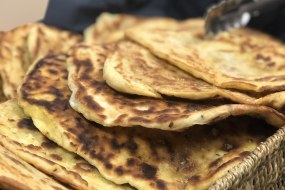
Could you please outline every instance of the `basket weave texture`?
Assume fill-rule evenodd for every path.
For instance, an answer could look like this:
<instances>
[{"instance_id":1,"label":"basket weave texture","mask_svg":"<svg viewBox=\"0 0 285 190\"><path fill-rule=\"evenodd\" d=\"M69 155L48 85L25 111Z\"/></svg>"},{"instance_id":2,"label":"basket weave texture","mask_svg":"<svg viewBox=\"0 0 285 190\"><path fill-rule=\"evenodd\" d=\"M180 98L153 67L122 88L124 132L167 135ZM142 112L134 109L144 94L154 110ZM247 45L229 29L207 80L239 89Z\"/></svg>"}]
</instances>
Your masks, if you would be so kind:
<instances>
[{"instance_id":1,"label":"basket weave texture","mask_svg":"<svg viewBox=\"0 0 285 190\"><path fill-rule=\"evenodd\" d=\"M285 190L285 127L283 127L265 141L260 144L253 152L238 165L229 171L226 175L215 182L208 190Z\"/></svg>"}]
</instances>

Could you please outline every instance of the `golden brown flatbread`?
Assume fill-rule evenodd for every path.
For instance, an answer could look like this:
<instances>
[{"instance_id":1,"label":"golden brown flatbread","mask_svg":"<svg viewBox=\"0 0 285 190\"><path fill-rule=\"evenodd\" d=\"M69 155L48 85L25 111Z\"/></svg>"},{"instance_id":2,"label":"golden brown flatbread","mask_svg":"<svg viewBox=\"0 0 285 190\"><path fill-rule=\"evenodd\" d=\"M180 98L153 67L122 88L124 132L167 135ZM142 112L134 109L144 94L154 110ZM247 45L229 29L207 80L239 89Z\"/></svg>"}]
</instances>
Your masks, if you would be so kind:
<instances>
[{"instance_id":1,"label":"golden brown flatbread","mask_svg":"<svg viewBox=\"0 0 285 190\"><path fill-rule=\"evenodd\" d=\"M39 61L29 72L23 84L19 89L19 102L26 114L30 115L35 125L41 132L67 150L77 153L97 168L104 177L119 184L128 183L136 188L143 190L193 190L206 189L231 168L241 162L244 157L254 150L258 143L264 140L276 130L260 120L249 118L234 118L212 125L199 126L193 127L183 132L173 132L139 127L127 128L112 127L108 128L87 120L83 116L72 109L69 104L71 93L67 84L66 56L51 56ZM88 54L89 49L94 50L99 47L92 48L81 46L72 51L82 51L81 56L76 56L78 61L89 65L88 59L84 59ZM102 84L97 90L104 90L105 84L100 81L101 76L92 75L96 81L92 84ZM156 101L144 99L147 106ZM52 69L58 71L57 76L48 70ZM169 107L175 106L176 102L169 102ZM138 101L133 97L132 102ZM89 80L89 74L85 80ZM268 112L269 115L275 112ZM102 66L97 69L102 70ZM95 104L91 105L96 108Z\"/></svg>"},{"instance_id":2,"label":"golden brown flatbread","mask_svg":"<svg viewBox=\"0 0 285 190\"><path fill-rule=\"evenodd\" d=\"M57 180L69 185L75 189L83 190L131 190L132 188L126 186L113 184L114 183L103 178L96 168L79 156L64 149L48 139L42 134L38 130L34 125L31 119L26 116L18 105L16 100L11 100L4 103L0 104L0 135L1 141L6 148L25 161Z\"/></svg>"},{"instance_id":3,"label":"golden brown flatbread","mask_svg":"<svg viewBox=\"0 0 285 190\"><path fill-rule=\"evenodd\" d=\"M93 44L99 44L115 42L124 38L124 30L140 22L140 19L134 16L122 14L121 14L102 13L98 18L97 16L96 22L87 28L84 32L84 40L86 43Z\"/></svg>"},{"instance_id":4,"label":"golden brown flatbread","mask_svg":"<svg viewBox=\"0 0 285 190\"><path fill-rule=\"evenodd\" d=\"M65 190L70 189L65 187L53 179L36 169L9 151L3 146L2 142L0 142L0 188L4 190L43 190L41 189L48 190Z\"/></svg>"},{"instance_id":5,"label":"golden brown flatbread","mask_svg":"<svg viewBox=\"0 0 285 190\"><path fill-rule=\"evenodd\" d=\"M6 98L3 92L3 87L1 75L0 76L0 103L5 101L6 99ZM4 35L4 34L5 33L0 31L0 47L1 45L1 40ZM2 66L1 61L1 57L0 58L0 71ZM1 56L1 52L0 55Z\"/></svg>"},{"instance_id":6,"label":"golden brown flatbread","mask_svg":"<svg viewBox=\"0 0 285 190\"><path fill-rule=\"evenodd\" d=\"M37 59L44 55L51 53L66 51L73 45L78 42L81 41L81 37L78 35L67 31L63 31L43 24L37 23L30 23L16 28L10 31L5 33L2 39L0 50L0 58L1 62L0 71L3 81L3 90L5 95L8 99L16 97L16 90L18 86L22 81L25 74L29 66Z\"/></svg>"},{"instance_id":7,"label":"golden brown flatbread","mask_svg":"<svg viewBox=\"0 0 285 190\"><path fill-rule=\"evenodd\" d=\"M115 51L108 56L106 61L104 64L104 80L106 80L107 84L116 90L125 93L134 94L152 97L161 98L161 95L165 95L195 100L215 98L226 98L237 102L250 104L254 102L255 99L244 94L219 88L193 77L184 71L153 55L153 54L143 47L130 41L122 41L117 44Z\"/></svg>"},{"instance_id":8,"label":"golden brown flatbread","mask_svg":"<svg viewBox=\"0 0 285 190\"><path fill-rule=\"evenodd\" d=\"M208 99L225 98L238 103L269 106L280 110L285 104L285 91L264 95L260 95L260 97L255 97L254 95L232 91L216 87L213 85L193 77L182 70L170 64L166 61L158 58L149 51L143 47L130 41L125 40L118 43L114 52L108 55L104 64L103 75L105 82L114 89L120 92L158 98L162 97L161 95L171 96L195 100Z\"/></svg>"},{"instance_id":9,"label":"golden brown flatbread","mask_svg":"<svg viewBox=\"0 0 285 190\"><path fill-rule=\"evenodd\" d=\"M2 81L1 74L0 77L0 103L5 101L6 99L3 92ZM4 34L5 33L0 31L0 47L1 45L1 40L4 35ZM0 58L0 71L2 66L1 61L1 56Z\"/></svg>"},{"instance_id":10,"label":"golden brown flatbread","mask_svg":"<svg viewBox=\"0 0 285 190\"><path fill-rule=\"evenodd\" d=\"M3 86L2 88L3 84L2 86L2 80L0 75L0 103L5 101L6 99L6 98L3 92Z\"/></svg>"},{"instance_id":11,"label":"golden brown flatbread","mask_svg":"<svg viewBox=\"0 0 285 190\"><path fill-rule=\"evenodd\" d=\"M5 33L5 32L0 31L0 43L1 45L1 40Z\"/></svg>"},{"instance_id":12,"label":"golden brown flatbread","mask_svg":"<svg viewBox=\"0 0 285 190\"><path fill-rule=\"evenodd\" d=\"M3 92L3 86L1 76L0 77L0 103L5 101L6 99L6 98Z\"/></svg>"},{"instance_id":13,"label":"golden brown flatbread","mask_svg":"<svg viewBox=\"0 0 285 190\"><path fill-rule=\"evenodd\" d=\"M260 32L249 29L235 29L217 35L212 38L205 38L203 28L193 30L188 30L191 25L191 21L189 21L181 27L166 29L152 29L140 27L134 27L126 32L127 37L150 49L150 51L160 58L165 59L174 65L188 72L193 75L219 87L242 90L260 92L273 92L285 90L284 81L285 83L285 46L280 42ZM196 27L199 24L195 23Z\"/></svg>"},{"instance_id":14,"label":"golden brown flatbread","mask_svg":"<svg viewBox=\"0 0 285 190\"><path fill-rule=\"evenodd\" d=\"M28 24L21 26L10 31L5 33L1 40L0 53L0 72L3 82L3 89L4 95L8 98L15 97L15 90L21 81L25 73L24 67L29 64L28 63L25 43L27 34L33 26L33 24Z\"/></svg>"},{"instance_id":15,"label":"golden brown flatbread","mask_svg":"<svg viewBox=\"0 0 285 190\"><path fill-rule=\"evenodd\" d=\"M37 26L32 28L29 32L28 36L27 37L27 49L30 62L34 62L43 57L49 54L51 54L68 51L70 47L71 47L77 43L82 41L82 36L78 34L67 31L61 30L57 28L49 26L42 24L37 24Z\"/></svg>"},{"instance_id":16,"label":"golden brown flatbread","mask_svg":"<svg viewBox=\"0 0 285 190\"><path fill-rule=\"evenodd\" d=\"M115 42L119 41L124 39L125 33L124 35L125 30L137 25L142 25L148 28L152 27L161 28L166 28L171 27L176 25L178 23L174 19L158 17L150 17L152 18L132 16L125 14L120 14L102 13L96 20L96 22L87 28L84 32L84 41L89 44L103 44Z\"/></svg>"},{"instance_id":17,"label":"golden brown flatbread","mask_svg":"<svg viewBox=\"0 0 285 190\"><path fill-rule=\"evenodd\" d=\"M159 99L139 97L135 97L121 94L109 87L103 80L103 68L105 60L109 50L102 48L102 46L86 46L82 45L72 49L67 63L67 67L69 72L69 86L72 92L70 103L73 108L84 115L88 119L106 126L121 126L125 127L140 126L151 128L156 128L164 130L182 130L198 124L207 124L215 121L224 119L232 115L253 115L264 118L273 125L280 126L284 123L284 116L272 109L266 107L236 104L232 104L221 101L192 102L183 100Z\"/></svg>"}]
</instances>

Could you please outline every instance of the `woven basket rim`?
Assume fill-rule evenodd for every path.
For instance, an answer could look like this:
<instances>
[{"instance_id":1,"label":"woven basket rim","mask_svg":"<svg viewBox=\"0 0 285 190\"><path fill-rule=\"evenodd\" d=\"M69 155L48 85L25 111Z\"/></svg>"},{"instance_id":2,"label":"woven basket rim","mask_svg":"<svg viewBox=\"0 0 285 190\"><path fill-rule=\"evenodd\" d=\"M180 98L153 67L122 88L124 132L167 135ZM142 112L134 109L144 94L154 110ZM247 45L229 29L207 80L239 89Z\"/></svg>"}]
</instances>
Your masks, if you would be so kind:
<instances>
[{"instance_id":1,"label":"woven basket rim","mask_svg":"<svg viewBox=\"0 0 285 190\"><path fill-rule=\"evenodd\" d=\"M260 143L253 152L252 152L240 163L236 166L231 169L222 177L215 182L209 189L210 190L218 190L227 189L231 188L234 184L238 184L243 182L243 177L250 173L251 172L258 166L259 166L266 157L267 156L271 154L277 150L280 149L282 142L285 142L285 126L283 126L275 132L272 136L268 137L265 141Z\"/></svg>"}]
</instances>

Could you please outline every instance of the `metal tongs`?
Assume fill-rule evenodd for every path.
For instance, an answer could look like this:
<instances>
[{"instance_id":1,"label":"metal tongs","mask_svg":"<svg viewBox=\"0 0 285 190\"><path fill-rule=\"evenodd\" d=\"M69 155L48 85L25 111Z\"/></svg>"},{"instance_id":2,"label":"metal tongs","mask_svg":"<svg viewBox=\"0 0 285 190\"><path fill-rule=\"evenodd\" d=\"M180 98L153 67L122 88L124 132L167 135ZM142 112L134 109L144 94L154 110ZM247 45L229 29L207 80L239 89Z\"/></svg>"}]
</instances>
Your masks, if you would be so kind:
<instances>
[{"instance_id":1,"label":"metal tongs","mask_svg":"<svg viewBox=\"0 0 285 190\"><path fill-rule=\"evenodd\" d=\"M205 23L206 34L209 36L214 35L222 31L225 31L231 28L237 28L246 26L249 22L252 17L258 16L271 9L276 7L281 6L281 4L285 3L285 0L222 0L221 2L209 8L206 15L206 25Z\"/></svg>"}]
</instances>

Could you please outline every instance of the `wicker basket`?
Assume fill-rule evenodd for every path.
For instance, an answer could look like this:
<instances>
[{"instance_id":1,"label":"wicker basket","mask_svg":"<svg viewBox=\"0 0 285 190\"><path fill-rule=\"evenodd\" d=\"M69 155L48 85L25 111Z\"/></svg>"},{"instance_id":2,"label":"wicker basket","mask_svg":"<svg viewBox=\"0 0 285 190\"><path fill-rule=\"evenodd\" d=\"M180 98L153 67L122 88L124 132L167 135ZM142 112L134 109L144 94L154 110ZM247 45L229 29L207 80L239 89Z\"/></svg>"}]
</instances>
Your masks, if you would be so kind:
<instances>
[{"instance_id":1,"label":"wicker basket","mask_svg":"<svg viewBox=\"0 0 285 190\"><path fill-rule=\"evenodd\" d=\"M285 126L276 132L273 136L269 137L266 141L261 143L244 161L237 166L232 169L223 177L216 181L214 185L213 185L208 189L213 190L221 190L230 189L237 190L235 189L246 190L285 190Z\"/></svg>"}]
</instances>

